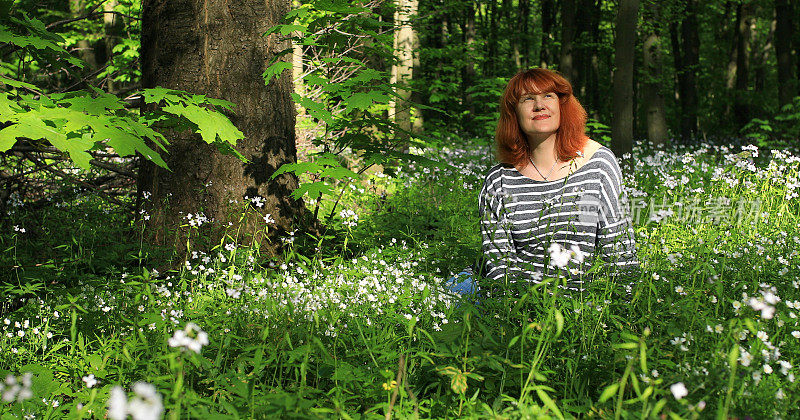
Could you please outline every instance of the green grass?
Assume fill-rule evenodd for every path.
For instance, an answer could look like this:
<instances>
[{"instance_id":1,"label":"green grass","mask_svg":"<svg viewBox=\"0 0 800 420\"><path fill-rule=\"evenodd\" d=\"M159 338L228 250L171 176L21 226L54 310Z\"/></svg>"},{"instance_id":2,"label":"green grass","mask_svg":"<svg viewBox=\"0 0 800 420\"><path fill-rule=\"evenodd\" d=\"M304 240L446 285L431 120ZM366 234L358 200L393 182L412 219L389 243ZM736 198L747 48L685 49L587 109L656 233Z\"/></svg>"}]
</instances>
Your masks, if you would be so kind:
<instances>
[{"instance_id":1,"label":"green grass","mask_svg":"<svg viewBox=\"0 0 800 420\"><path fill-rule=\"evenodd\" d=\"M404 166L396 179L375 176L345 193L325 239L298 235L280 261L230 242L204 252L197 250L180 270L156 274L127 217L88 198L36 213L18 207L9 223L25 229L1 234L6 296L37 295L0 324L0 375L32 373L31 399L0 403L2 418L35 414L37 418L104 418L112 388L121 385L132 399L137 380L154 385L167 418L384 418L388 410L395 418L496 418L543 417L658 418L797 417L800 391L794 376L800 363L798 219L798 159L785 154L706 145L695 149L666 152L636 151L628 184L636 220L637 246L643 269L640 279L624 284L599 274L586 292L565 294L556 278L522 290L501 284L499 296L474 303L446 293L440 283L480 257L477 202L483 174L493 163L487 148L462 146L430 153L452 168ZM209 336L200 353L168 344L191 321ZM343 225L339 212L345 208L359 215L355 226ZM680 383L688 390L686 397L675 399Z\"/></svg>"}]
</instances>

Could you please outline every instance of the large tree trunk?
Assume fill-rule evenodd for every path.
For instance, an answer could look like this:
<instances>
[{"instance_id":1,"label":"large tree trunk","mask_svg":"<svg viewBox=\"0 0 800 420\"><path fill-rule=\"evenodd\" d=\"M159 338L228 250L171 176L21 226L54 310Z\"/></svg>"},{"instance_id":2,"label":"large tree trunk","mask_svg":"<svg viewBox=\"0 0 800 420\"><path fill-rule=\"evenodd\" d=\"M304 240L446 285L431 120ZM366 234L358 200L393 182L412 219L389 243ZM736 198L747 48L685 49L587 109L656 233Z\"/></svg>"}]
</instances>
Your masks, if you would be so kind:
<instances>
[{"instance_id":1,"label":"large tree trunk","mask_svg":"<svg viewBox=\"0 0 800 420\"><path fill-rule=\"evenodd\" d=\"M619 6L616 22L615 49L615 69L613 79L613 106L614 112L612 120L612 148L615 154L620 157L632 151L633 137L633 71L635 55L636 30L639 0L621 0Z\"/></svg>"},{"instance_id":2,"label":"large tree trunk","mask_svg":"<svg viewBox=\"0 0 800 420\"><path fill-rule=\"evenodd\" d=\"M776 18L775 41L775 47L777 58L778 88L779 102L781 106L791 103L797 88L797 80L793 74L791 40L794 32L792 16L792 4L787 0L775 0L775 14Z\"/></svg>"},{"instance_id":3,"label":"large tree trunk","mask_svg":"<svg viewBox=\"0 0 800 420\"><path fill-rule=\"evenodd\" d=\"M217 244L225 231L241 244L259 241L262 250L276 250L278 241L275 234L293 230L297 216L304 213L302 202L288 197L297 186L297 178L286 173L270 181L270 177L281 165L296 161L294 122L295 112L290 96L292 89L290 74L286 72L266 86L261 76L271 55L290 46L275 36L263 37L268 28L278 23L289 10L289 1L274 0L270 1L240 0L233 2L218 0L144 0L142 18L142 69L144 86L178 89L231 101L236 105L229 118L245 135L235 147L250 163L243 163L235 158L219 153L214 146L205 144L194 135L167 132L171 144L165 159L171 170L165 170L148 163L141 169L139 187L145 200L143 207L150 215L146 231L152 244L174 245L181 251L186 232L180 228L188 214L204 213L211 223L208 234ZM246 198L263 197L263 207L251 206L248 217L240 219ZM269 213L277 223L268 226L263 218Z\"/></svg>"}]
</instances>

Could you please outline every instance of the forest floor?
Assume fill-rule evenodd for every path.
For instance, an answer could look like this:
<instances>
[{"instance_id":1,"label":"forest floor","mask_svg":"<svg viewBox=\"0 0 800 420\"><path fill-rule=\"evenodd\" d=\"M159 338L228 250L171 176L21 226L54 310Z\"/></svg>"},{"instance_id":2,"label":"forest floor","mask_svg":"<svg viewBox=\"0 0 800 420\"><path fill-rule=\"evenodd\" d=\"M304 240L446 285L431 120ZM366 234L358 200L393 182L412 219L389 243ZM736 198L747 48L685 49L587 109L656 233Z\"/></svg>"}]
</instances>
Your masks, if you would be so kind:
<instances>
[{"instance_id":1,"label":"forest floor","mask_svg":"<svg viewBox=\"0 0 800 420\"><path fill-rule=\"evenodd\" d=\"M800 416L800 387L795 379L800 363L800 239L799 158L786 152L736 146L707 144L668 152L636 149L626 178L643 274L630 284L617 282L600 272L585 292L565 294L556 278L524 288L495 284L503 293L491 299L455 296L441 285L448 277L475 262L480 254L477 196L493 157L488 147L466 145L427 152L440 166L402 165L394 178L376 172L346 190L337 209L323 206L321 214L332 214L329 232L319 239L297 233L286 238L287 250L279 260L262 256L256 248L225 241L209 249L192 249L180 269L159 273L152 265L128 214L89 195L75 194L37 212L18 201L9 216L13 229L0 233L3 294L10 301L33 295L20 307L0 317L0 418L196 418L543 418L586 417L699 418L794 418ZM201 230L187 226L186 239L193 244Z\"/></svg>"}]
</instances>

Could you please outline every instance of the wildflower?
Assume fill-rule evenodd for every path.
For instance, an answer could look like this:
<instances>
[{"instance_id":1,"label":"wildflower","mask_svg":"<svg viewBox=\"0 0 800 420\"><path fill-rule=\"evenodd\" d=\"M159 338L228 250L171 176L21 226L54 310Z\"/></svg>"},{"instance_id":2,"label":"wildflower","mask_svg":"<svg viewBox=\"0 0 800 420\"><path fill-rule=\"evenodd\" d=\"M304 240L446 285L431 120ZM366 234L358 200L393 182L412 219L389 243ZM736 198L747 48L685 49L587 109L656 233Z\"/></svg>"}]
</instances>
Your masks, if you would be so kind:
<instances>
[{"instance_id":1,"label":"wildflower","mask_svg":"<svg viewBox=\"0 0 800 420\"><path fill-rule=\"evenodd\" d=\"M276 221L272 218L271 214L267 213L263 218L266 224L274 224L275 222Z\"/></svg>"},{"instance_id":2,"label":"wildflower","mask_svg":"<svg viewBox=\"0 0 800 420\"><path fill-rule=\"evenodd\" d=\"M390 382L386 382L382 384L383 389L387 391L393 390L393 389L397 387L397 381L393 380Z\"/></svg>"},{"instance_id":3,"label":"wildflower","mask_svg":"<svg viewBox=\"0 0 800 420\"><path fill-rule=\"evenodd\" d=\"M95 378L94 374L90 374L87 376L82 377L82 379L85 383L87 387L87 388L91 388L99 382Z\"/></svg>"},{"instance_id":4,"label":"wildflower","mask_svg":"<svg viewBox=\"0 0 800 420\"><path fill-rule=\"evenodd\" d=\"M133 385L134 397L129 400L125 392L120 386L116 386L111 390L108 405L108 418L114 420L126 420L128 413L132 416L134 420L153 420L160 419L163 409L162 397L153 385L143 382L138 382Z\"/></svg>"},{"instance_id":5,"label":"wildflower","mask_svg":"<svg viewBox=\"0 0 800 420\"><path fill-rule=\"evenodd\" d=\"M742 305L741 304L739 301L734 301L732 304L734 311L736 315L739 315Z\"/></svg>"},{"instance_id":6,"label":"wildflower","mask_svg":"<svg viewBox=\"0 0 800 420\"><path fill-rule=\"evenodd\" d=\"M758 331L757 335L756 333L757 338L764 342L768 341L768 334L764 331Z\"/></svg>"},{"instance_id":7,"label":"wildflower","mask_svg":"<svg viewBox=\"0 0 800 420\"><path fill-rule=\"evenodd\" d=\"M202 331L195 323L189 322L183 330L176 330L173 336L168 341L170 347L182 347L199 354L203 346L209 344L208 336L206 332Z\"/></svg>"},{"instance_id":8,"label":"wildflower","mask_svg":"<svg viewBox=\"0 0 800 420\"><path fill-rule=\"evenodd\" d=\"M762 300L756 298L752 298L749 300L749 304L754 310L761 311L761 317L765 319L773 319L775 311L775 307L769 304Z\"/></svg>"},{"instance_id":9,"label":"wildflower","mask_svg":"<svg viewBox=\"0 0 800 420\"><path fill-rule=\"evenodd\" d=\"M33 394L31 390L32 380L32 373L26 373L19 377L8 374L4 382L0 382L0 399L5 402L23 401L32 398Z\"/></svg>"},{"instance_id":10,"label":"wildflower","mask_svg":"<svg viewBox=\"0 0 800 420\"><path fill-rule=\"evenodd\" d=\"M792 331L791 335L796 338L800 339L800 331L796 330L794 331Z\"/></svg>"},{"instance_id":11,"label":"wildflower","mask_svg":"<svg viewBox=\"0 0 800 420\"><path fill-rule=\"evenodd\" d=\"M773 368L768 364L764 364L763 367L763 369L764 373L769 374L770 374L773 372Z\"/></svg>"},{"instance_id":12,"label":"wildflower","mask_svg":"<svg viewBox=\"0 0 800 420\"><path fill-rule=\"evenodd\" d=\"M775 396L777 400L782 400L785 398L785 394L781 388L777 391Z\"/></svg>"},{"instance_id":13,"label":"wildflower","mask_svg":"<svg viewBox=\"0 0 800 420\"><path fill-rule=\"evenodd\" d=\"M740 354L739 361L741 365L746 367L749 366L752 360L752 355L748 352L743 349L740 348Z\"/></svg>"},{"instance_id":14,"label":"wildflower","mask_svg":"<svg viewBox=\"0 0 800 420\"><path fill-rule=\"evenodd\" d=\"M571 253L573 257L579 264L583 262L586 256L586 255L578 246L573 244L570 248Z\"/></svg>"},{"instance_id":15,"label":"wildflower","mask_svg":"<svg viewBox=\"0 0 800 420\"><path fill-rule=\"evenodd\" d=\"M670 390L676 400L679 400L683 398L688 395L688 391L684 384L681 381L670 386Z\"/></svg>"},{"instance_id":16,"label":"wildflower","mask_svg":"<svg viewBox=\"0 0 800 420\"><path fill-rule=\"evenodd\" d=\"M788 374L788 370L792 368L792 364L787 361L781 360L777 362L781 365L780 366L781 372L784 376Z\"/></svg>"},{"instance_id":17,"label":"wildflower","mask_svg":"<svg viewBox=\"0 0 800 420\"><path fill-rule=\"evenodd\" d=\"M563 248L560 244L554 243L549 246L550 259L550 264L562 268L566 267L570 259L571 253Z\"/></svg>"}]
</instances>

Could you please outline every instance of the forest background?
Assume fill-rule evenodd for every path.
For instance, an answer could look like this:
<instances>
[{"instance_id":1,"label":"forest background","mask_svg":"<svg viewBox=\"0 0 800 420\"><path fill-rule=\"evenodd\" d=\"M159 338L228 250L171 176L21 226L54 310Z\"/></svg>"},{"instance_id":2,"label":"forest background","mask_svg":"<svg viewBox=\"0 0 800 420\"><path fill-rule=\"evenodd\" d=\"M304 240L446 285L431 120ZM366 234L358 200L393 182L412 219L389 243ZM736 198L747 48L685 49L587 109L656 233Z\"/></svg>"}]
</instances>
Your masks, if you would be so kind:
<instances>
[{"instance_id":1,"label":"forest background","mask_svg":"<svg viewBox=\"0 0 800 420\"><path fill-rule=\"evenodd\" d=\"M552 0L347 2L338 0L256 1L1 0L0 5L0 198L3 341L3 416L88 417L105 414L115 390L144 380L124 396L171 416L421 416L425 417L616 416L792 415L800 398L793 376L798 354L796 258L797 228L797 140L800 136L800 7L788 0L722 1ZM476 260L480 253L474 202L482 173L492 164L491 148L501 92L510 75L529 67L555 68L572 81L577 96L589 113L588 133L622 158L635 194L682 203L636 222L646 273L625 300L616 288L594 291L578 304L545 288L477 306L451 297L437 283ZM760 219L666 224L673 210L698 200L725 208L758 203ZM714 307L700 306L712 291ZM133 414L135 403L115 413Z\"/></svg>"}]
</instances>

